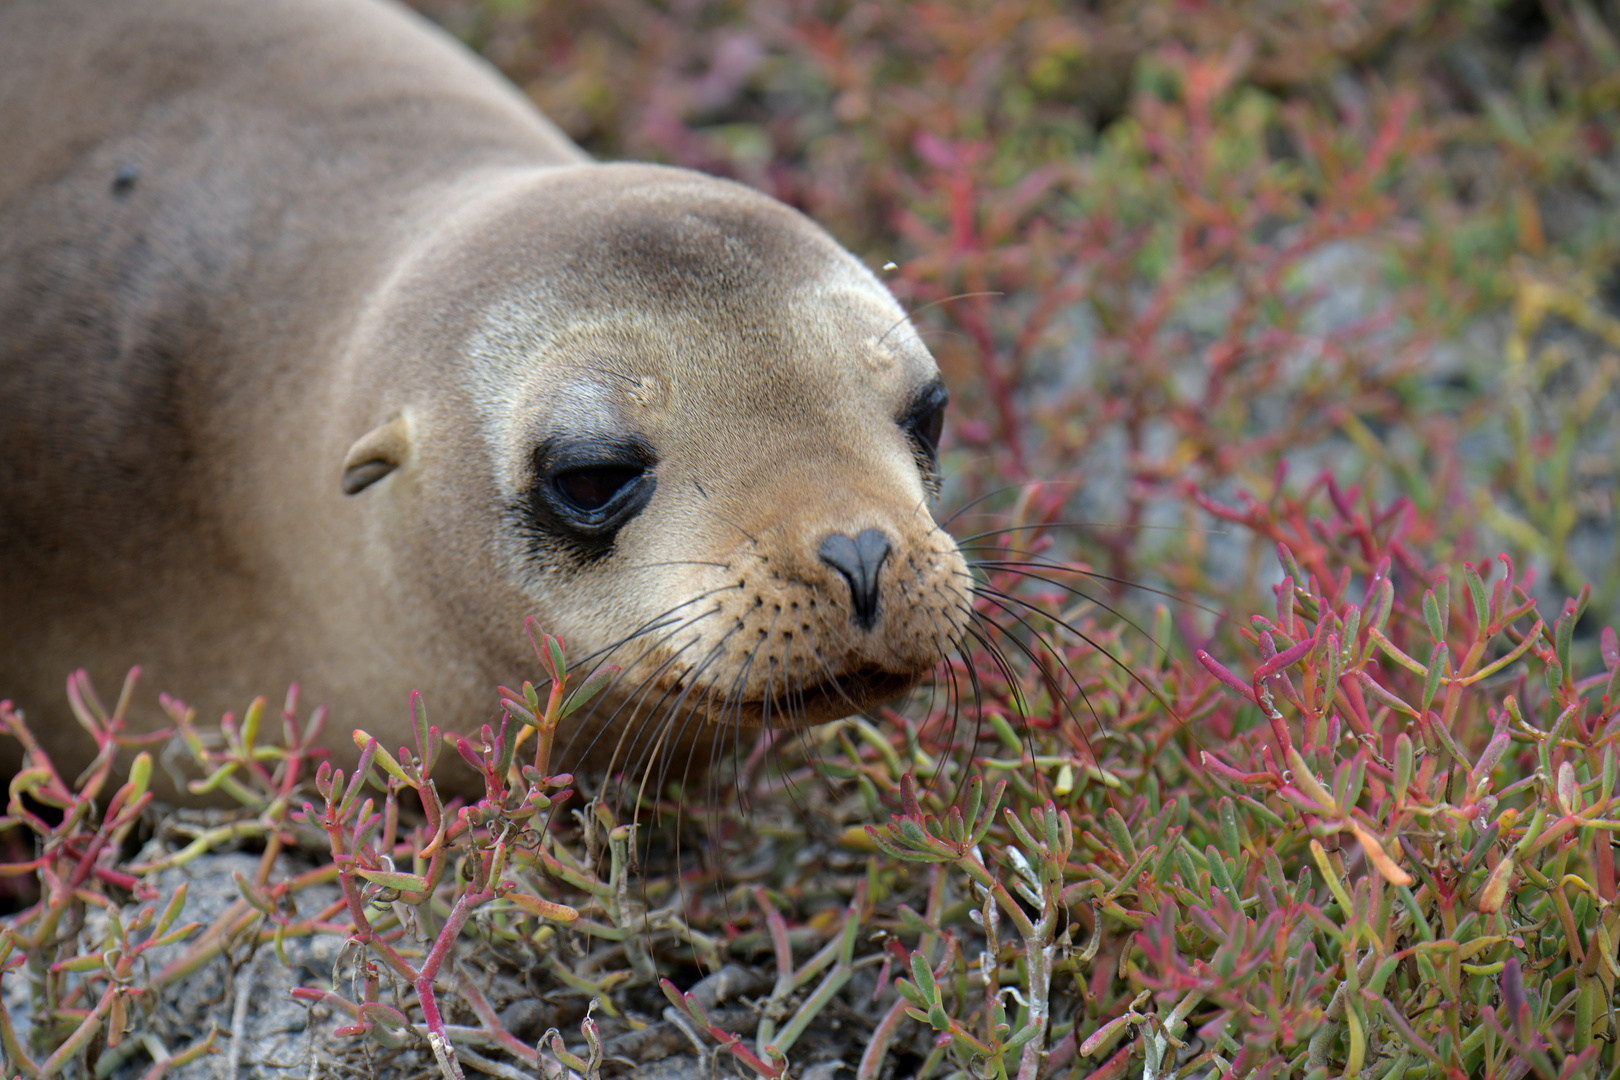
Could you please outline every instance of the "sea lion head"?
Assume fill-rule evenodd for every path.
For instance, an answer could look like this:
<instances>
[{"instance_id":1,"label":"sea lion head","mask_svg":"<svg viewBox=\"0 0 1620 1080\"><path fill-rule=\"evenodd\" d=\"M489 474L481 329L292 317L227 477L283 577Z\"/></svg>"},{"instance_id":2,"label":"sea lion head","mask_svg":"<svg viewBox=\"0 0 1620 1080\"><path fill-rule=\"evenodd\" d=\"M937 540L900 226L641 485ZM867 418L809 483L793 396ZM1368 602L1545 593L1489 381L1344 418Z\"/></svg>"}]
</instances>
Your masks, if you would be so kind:
<instances>
[{"instance_id":1,"label":"sea lion head","mask_svg":"<svg viewBox=\"0 0 1620 1080\"><path fill-rule=\"evenodd\" d=\"M350 450L343 481L356 500L376 500L373 533L409 545L415 580L435 583L428 604L476 613L508 635L523 615L565 640L571 657L622 667L608 692L557 741L573 763L704 741L737 728L815 724L867 709L916 685L960 638L969 612L970 582L962 554L930 515L945 390L936 364L888 290L854 257L800 213L746 187L683 170L641 165L586 165L491 189L465 214L424 243L411 271L390 286L367 344L392 382L372 411L390 413ZM391 340L390 326L433 327L409 340Z\"/></svg>"}]
</instances>

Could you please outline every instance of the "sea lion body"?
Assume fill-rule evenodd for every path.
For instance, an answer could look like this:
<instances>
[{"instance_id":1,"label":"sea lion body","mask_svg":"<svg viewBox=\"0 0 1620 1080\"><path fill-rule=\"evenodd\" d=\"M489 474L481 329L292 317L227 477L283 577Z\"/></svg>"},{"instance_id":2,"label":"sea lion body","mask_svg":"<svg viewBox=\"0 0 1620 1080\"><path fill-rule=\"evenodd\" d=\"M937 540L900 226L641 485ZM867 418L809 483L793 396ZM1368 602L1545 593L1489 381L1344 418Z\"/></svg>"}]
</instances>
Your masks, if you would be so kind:
<instances>
[{"instance_id":1,"label":"sea lion body","mask_svg":"<svg viewBox=\"0 0 1620 1080\"><path fill-rule=\"evenodd\" d=\"M10 0L0 8L0 385L0 694L25 708L50 750L72 764L90 749L66 715L62 679L80 665L107 687L131 664L210 718L293 682L333 709L332 746L363 725L394 747L408 741L407 693L419 687L435 722L465 731L496 716L495 684L537 675L522 620L563 636L572 657L600 654L625 672L559 741L565 766L690 745L731 726L830 720L912 686L960 634L968 595L961 555L928 515L931 422L937 438L938 372L892 297L858 261L797 212L739 185L661 166L594 164L483 63L411 14L375 0Z\"/></svg>"}]
</instances>

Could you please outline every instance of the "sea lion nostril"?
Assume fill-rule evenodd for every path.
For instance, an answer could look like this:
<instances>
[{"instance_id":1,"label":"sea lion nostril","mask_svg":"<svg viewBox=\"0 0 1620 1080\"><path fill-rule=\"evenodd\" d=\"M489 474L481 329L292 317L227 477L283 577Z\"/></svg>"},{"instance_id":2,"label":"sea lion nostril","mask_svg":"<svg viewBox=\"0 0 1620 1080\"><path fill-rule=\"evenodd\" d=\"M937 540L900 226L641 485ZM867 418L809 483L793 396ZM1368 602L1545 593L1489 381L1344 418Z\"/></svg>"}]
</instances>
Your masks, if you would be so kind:
<instances>
[{"instance_id":1,"label":"sea lion nostril","mask_svg":"<svg viewBox=\"0 0 1620 1080\"><path fill-rule=\"evenodd\" d=\"M818 551L820 559L839 572L850 585L854 621L864 629L871 630L878 616L879 572L891 549L889 538L879 529L866 529L853 539L843 534L833 534L824 539Z\"/></svg>"}]
</instances>

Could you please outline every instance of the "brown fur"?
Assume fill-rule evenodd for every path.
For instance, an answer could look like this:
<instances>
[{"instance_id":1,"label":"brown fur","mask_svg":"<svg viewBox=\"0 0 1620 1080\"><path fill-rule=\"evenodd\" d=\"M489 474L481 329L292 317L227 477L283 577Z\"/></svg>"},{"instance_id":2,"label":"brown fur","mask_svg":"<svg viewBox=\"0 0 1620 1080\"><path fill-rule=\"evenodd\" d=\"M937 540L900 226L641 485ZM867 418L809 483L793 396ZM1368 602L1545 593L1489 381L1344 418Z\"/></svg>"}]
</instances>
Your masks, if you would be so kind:
<instances>
[{"instance_id":1,"label":"brown fur","mask_svg":"<svg viewBox=\"0 0 1620 1080\"><path fill-rule=\"evenodd\" d=\"M954 545L933 525L916 456L896 421L909 395L938 373L891 297L858 262L802 216L744 187L671 168L593 164L497 75L417 17L373 0L0 0L0 439L0 693L24 706L55 752L74 758L61 685L82 664L108 689L133 662L210 717L294 681L334 708L334 746L356 725L404 742L408 690L420 687L436 723L466 730L495 715L494 683L536 676L520 623L531 614L579 655L604 648L685 601L705 618L618 651L626 676L568 744L576 760L603 760L624 730L643 753L652 733L626 721L684 702L704 724L824 721L914 683L961 630L967 579ZM636 431L656 449L655 494L602 558L582 561L534 531L520 509L539 443L593 425ZM896 542L882 578L881 621L868 633L851 623L849 588L816 554L825 535L881 528ZM381 455L397 468L351 497L339 488L352 444L373 431L359 458ZM599 738L616 708L615 737Z\"/></svg>"}]
</instances>

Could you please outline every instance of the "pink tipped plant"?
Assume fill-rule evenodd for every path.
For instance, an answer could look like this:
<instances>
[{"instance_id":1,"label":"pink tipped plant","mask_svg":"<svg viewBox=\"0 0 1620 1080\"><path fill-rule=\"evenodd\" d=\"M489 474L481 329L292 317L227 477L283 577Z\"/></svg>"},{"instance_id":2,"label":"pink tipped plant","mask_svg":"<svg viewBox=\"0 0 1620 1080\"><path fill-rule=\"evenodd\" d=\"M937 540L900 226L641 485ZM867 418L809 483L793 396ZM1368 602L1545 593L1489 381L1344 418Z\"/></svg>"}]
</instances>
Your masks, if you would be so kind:
<instances>
[{"instance_id":1,"label":"pink tipped plant","mask_svg":"<svg viewBox=\"0 0 1620 1080\"><path fill-rule=\"evenodd\" d=\"M563 925L579 919L578 910L543 898L506 875L513 871L533 871L545 864L546 829L557 808L571 796L571 776L546 774L556 723L603 688L618 669L599 668L570 695L565 692L568 674L561 640L537 632L531 619L527 630L552 687L543 708L536 688L525 682L520 693L502 688L503 718L497 730L486 724L476 740L444 733L428 723L419 694L410 699L415 746L392 755L363 730L353 733L361 757L352 775L323 762L314 781L325 808L305 802L301 817L325 831L352 925L341 963L349 963L358 1001L334 990L295 989L296 998L335 1007L354 1021L336 1032L341 1036L369 1036L394 1047L413 1029L406 1014L379 999L384 979L410 985L422 1014L422 1030L446 1080L462 1080L455 1036L443 1018L434 983L452 960L455 942L472 915L488 905ZM442 801L432 776L445 743L483 778L484 797L451 812ZM484 1023L472 1039L500 1047L538 1068L541 1052L510 1035L473 985L462 979L457 987ZM405 788L415 792L426 821L406 849L414 854L411 870L397 869L393 857L401 848L398 801ZM531 733L536 741L532 764L517 764L516 751ZM448 914L438 917L434 900L447 890ZM363 794L367 785L384 792L382 806Z\"/></svg>"}]
</instances>

